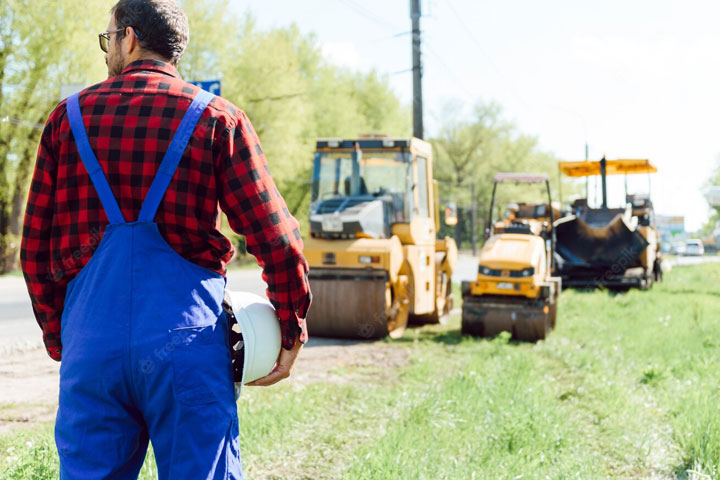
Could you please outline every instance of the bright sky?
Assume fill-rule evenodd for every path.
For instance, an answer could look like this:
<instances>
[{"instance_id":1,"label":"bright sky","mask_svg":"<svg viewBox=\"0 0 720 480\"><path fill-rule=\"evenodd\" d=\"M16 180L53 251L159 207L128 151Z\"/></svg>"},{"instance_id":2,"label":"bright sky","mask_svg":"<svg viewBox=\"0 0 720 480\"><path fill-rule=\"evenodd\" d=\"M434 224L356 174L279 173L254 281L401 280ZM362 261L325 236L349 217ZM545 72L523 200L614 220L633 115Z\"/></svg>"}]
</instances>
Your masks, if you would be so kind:
<instances>
[{"instance_id":1,"label":"bright sky","mask_svg":"<svg viewBox=\"0 0 720 480\"><path fill-rule=\"evenodd\" d=\"M444 103L456 99L469 106L478 100L497 102L523 132L538 137L541 147L567 160L582 160L587 140L591 158L650 158L660 170L652 180L653 199L659 214L685 215L687 229L698 229L708 216L708 208L700 190L720 153L718 121L720 114L720 2L713 0L605 0L601 2L570 0L423 0L424 90L426 137L435 133ZM252 0L235 4L254 13L261 27L284 26L294 22L305 32L314 32L328 59L361 71L374 68L389 75L399 97L409 103L412 92L411 65L409 0ZM630 183L631 187L647 185L647 177Z\"/></svg>"}]
</instances>

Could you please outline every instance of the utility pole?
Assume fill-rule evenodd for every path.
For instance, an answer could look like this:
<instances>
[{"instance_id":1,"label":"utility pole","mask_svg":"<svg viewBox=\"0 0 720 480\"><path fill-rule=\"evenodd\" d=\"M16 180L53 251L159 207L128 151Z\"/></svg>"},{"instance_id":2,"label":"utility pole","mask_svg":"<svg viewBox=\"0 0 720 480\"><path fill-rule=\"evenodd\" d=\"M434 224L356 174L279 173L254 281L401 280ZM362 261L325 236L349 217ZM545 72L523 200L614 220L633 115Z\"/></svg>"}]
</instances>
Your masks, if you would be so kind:
<instances>
[{"instance_id":1,"label":"utility pole","mask_svg":"<svg viewBox=\"0 0 720 480\"><path fill-rule=\"evenodd\" d=\"M424 139L423 121L422 73L421 46L420 16L421 18L420 0L410 0L411 6L412 33L413 87L413 135L418 138Z\"/></svg>"},{"instance_id":2,"label":"utility pole","mask_svg":"<svg viewBox=\"0 0 720 480\"><path fill-rule=\"evenodd\" d=\"M602 185L602 209L607 209L607 182L606 178L607 172L606 166L607 162L605 155L604 154L600 162L601 173Z\"/></svg>"},{"instance_id":3,"label":"utility pole","mask_svg":"<svg viewBox=\"0 0 720 480\"><path fill-rule=\"evenodd\" d=\"M477 251L477 234L476 236L477 212L475 194L475 182L474 179L471 183L471 233L472 255L476 257Z\"/></svg>"},{"instance_id":4,"label":"utility pole","mask_svg":"<svg viewBox=\"0 0 720 480\"><path fill-rule=\"evenodd\" d=\"M589 201L589 177L590 176L586 177L585 196L586 201ZM587 141L585 143L585 162L589 161L589 147Z\"/></svg>"}]
</instances>

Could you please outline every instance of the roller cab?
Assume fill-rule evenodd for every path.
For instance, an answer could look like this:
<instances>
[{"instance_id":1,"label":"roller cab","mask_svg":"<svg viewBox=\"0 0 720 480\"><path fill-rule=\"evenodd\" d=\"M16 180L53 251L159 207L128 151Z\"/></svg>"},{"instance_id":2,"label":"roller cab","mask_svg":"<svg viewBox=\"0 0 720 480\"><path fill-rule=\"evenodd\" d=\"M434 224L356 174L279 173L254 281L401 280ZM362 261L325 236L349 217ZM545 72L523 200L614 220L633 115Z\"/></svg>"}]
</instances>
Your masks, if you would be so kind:
<instances>
[{"instance_id":1,"label":"roller cab","mask_svg":"<svg viewBox=\"0 0 720 480\"><path fill-rule=\"evenodd\" d=\"M308 328L312 335L345 338L400 337L409 322L440 322L452 305L450 277L457 259L457 249L452 238L437 239L437 189L432 179L432 152L429 144L416 138L394 138L373 136L354 139L319 139L314 159L310 216L310 238L305 241L304 253L310 266L309 278L314 294L313 307L307 316Z\"/></svg>"}]
</instances>

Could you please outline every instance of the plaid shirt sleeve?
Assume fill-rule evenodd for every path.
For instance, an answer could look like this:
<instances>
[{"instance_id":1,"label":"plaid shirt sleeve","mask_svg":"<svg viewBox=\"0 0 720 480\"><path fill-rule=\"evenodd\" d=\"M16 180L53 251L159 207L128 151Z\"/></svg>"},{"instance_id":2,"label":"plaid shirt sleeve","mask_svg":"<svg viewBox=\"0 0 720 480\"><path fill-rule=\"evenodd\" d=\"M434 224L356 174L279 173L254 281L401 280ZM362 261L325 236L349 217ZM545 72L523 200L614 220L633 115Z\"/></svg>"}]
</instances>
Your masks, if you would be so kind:
<instances>
[{"instance_id":1,"label":"plaid shirt sleeve","mask_svg":"<svg viewBox=\"0 0 720 480\"><path fill-rule=\"evenodd\" d=\"M305 319L312 298L308 281L308 265L302 253L303 246L298 223L290 213L271 176L258 138L247 116L241 111L236 111L235 124L226 131L225 144L221 151L216 170L220 206L227 216L231 227L236 233L245 235L247 251L255 256L263 271L263 279L268 283L267 296L275 307L281 326L283 348L290 350L298 339L302 344L308 340Z\"/></svg>"},{"instance_id":2,"label":"plaid shirt sleeve","mask_svg":"<svg viewBox=\"0 0 720 480\"><path fill-rule=\"evenodd\" d=\"M35 317L42 330L47 353L56 361L61 361L60 324L66 288L69 278L53 274L51 260L51 235L54 211L55 184L57 164L57 158L54 154L53 137L55 130L53 126L59 123L60 108L56 108L49 118L42 135L35 168L30 188L24 222L20 257L22 269L30 296Z\"/></svg>"}]
</instances>

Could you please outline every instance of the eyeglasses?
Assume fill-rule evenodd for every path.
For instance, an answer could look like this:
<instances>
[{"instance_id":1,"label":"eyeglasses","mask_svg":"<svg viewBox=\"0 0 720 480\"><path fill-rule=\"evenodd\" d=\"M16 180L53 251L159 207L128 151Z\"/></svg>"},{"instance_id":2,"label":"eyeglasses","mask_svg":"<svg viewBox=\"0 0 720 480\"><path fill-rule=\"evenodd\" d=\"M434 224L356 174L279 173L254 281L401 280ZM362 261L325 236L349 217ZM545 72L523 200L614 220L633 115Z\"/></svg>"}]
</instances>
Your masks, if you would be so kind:
<instances>
[{"instance_id":1,"label":"eyeglasses","mask_svg":"<svg viewBox=\"0 0 720 480\"><path fill-rule=\"evenodd\" d=\"M113 31L108 31L98 34L100 47L103 52L108 53L109 48L110 34L117 33L125 30L125 28L121 28ZM136 37L141 41L143 37L138 30L134 27L132 27Z\"/></svg>"},{"instance_id":2,"label":"eyeglasses","mask_svg":"<svg viewBox=\"0 0 720 480\"><path fill-rule=\"evenodd\" d=\"M108 53L110 37L110 34L117 33L125 30L124 27L123 29L119 29L111 31L108 31L98 34L99 42L100 47L103 52Z\"/></svg>"}]
</instances>

